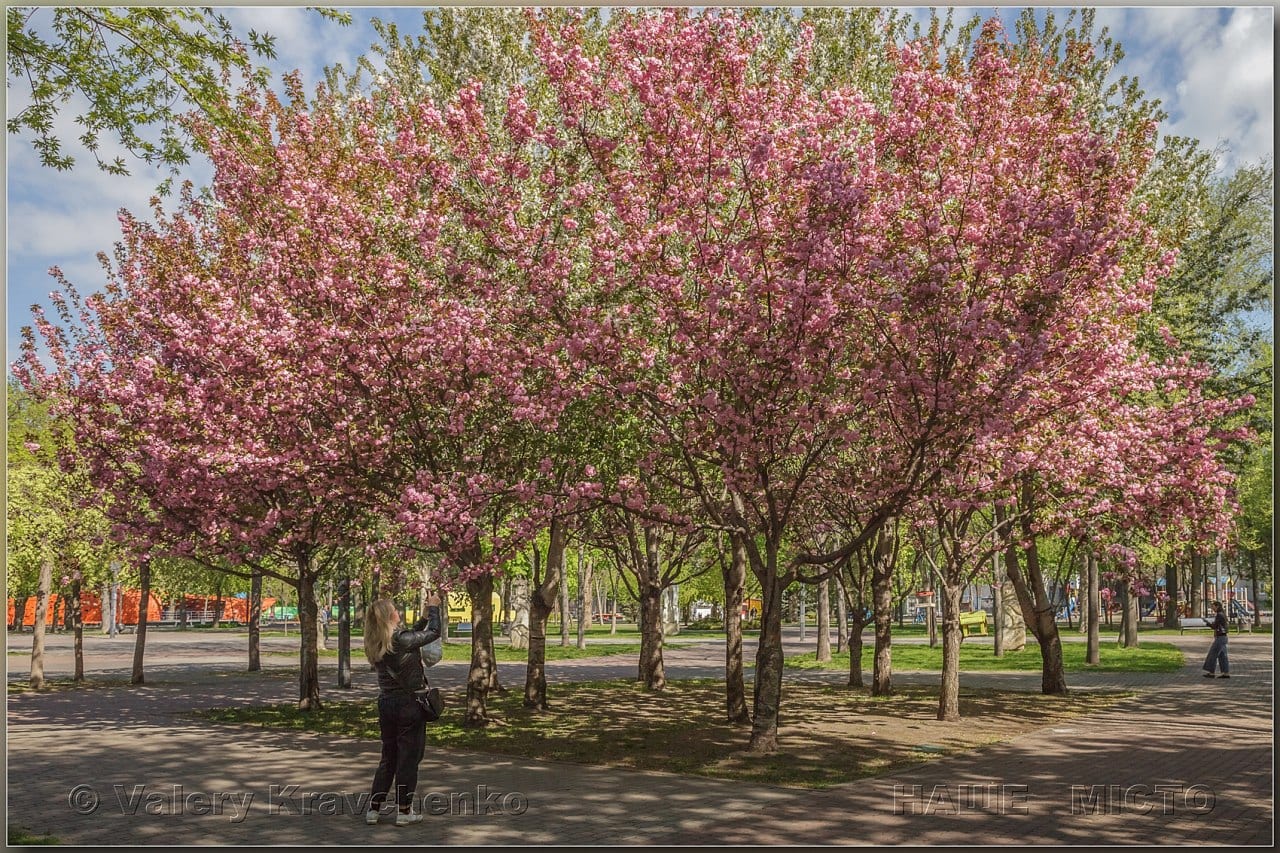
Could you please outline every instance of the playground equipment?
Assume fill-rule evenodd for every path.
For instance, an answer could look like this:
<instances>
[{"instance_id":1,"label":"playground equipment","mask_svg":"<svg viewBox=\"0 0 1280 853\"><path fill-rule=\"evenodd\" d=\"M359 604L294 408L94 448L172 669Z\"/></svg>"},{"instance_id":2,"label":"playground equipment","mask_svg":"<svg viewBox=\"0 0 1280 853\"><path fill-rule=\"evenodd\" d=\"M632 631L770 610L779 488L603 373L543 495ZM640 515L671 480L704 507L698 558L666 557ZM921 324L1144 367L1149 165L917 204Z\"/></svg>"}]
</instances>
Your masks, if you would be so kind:
<instances>
[{"instance_id":1,"label":"playground equipment","mask_svg":"<svg viewBox=\"0 0 1280 853\"><path fill-rule=\"evenodd\" d=\"M1233 597L1229 600L1228 613L1229 617L1233 619L1252 620L1254 616L1254 609L1250 603L1246 600L1238 599Z\"/></svg>"},{"instance_id":2,"label":"playground equipment","mask_svg":"<svg viewBox=\"0 0 1280 853\"><path fill-rule=\"evenodd\" d=\"M908 601L908 605L912 614L912 622L920 624L926 623L928 611L936 606L934 590L918 590Z\"/></svg>"}]
</instances>

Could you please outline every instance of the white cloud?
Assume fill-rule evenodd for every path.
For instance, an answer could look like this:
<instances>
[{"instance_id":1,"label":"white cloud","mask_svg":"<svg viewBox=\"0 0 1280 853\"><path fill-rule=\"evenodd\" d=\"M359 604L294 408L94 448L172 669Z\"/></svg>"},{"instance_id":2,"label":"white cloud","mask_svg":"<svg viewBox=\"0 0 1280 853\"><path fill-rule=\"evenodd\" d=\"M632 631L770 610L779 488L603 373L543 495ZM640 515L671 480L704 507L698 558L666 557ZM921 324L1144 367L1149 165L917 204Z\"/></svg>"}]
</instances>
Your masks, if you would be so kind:
<instances>
[{"instance_id":1,"label":"white cloud","mask_svg":"<svg viewBox=\"0 0 1280 853\"><path fill-rule=\"evenodd\" d=\"M1222 143L1227 149L1221 166L1228 170L1273 153L1274 49L1272 9L1264 7L1219 8L1215 7L1147 7L1099 9L1098 22L1107 25L1125 50L1125 58L1114 73L1136 76L1149 96L1158 98L1170 116L1160 128L1162 134L1193 136L1210 148Z\"/></svg>"},{"instance_id":2,"label":"white cloud","mask_svg":"<svg viewBox=\"0 0 1280 853\"><path fill-rule=\"evenodd\" d=\"M367 50L374 36L364 22L383 10L373 8L353 9L353 22L349 27L324 18L314 11L301 7L243 7L226 12L238 31L246 33L251 29L275 36L276 59L269 63L276 72L300 71L306 91L311 91L322 78L325 66L340 64L350 71L354 66L356 59Z\"/></svg>"},{"instance_id":3,"label":"white cloud","mask_svg":"<svg viewBox=\"0 0 1280 853\"><path fill-rule=\"evenodd\" d=\"M1230 149L1223 166L1229 169L1241 164L1255 161L1273 152L1274 80L1273 65L1274 47L1270 9L1242 8L1233 10L1226 27L1200 30L1198 37L1185 53L1183 74L1177 85L1179 114L1169 124L1169 132L1196 137L1211 146L1221 139Z\"/></svg>"},{"instance_id":4,"label":"white cloud","mask_svg":"<svg viewBox=\"0 0 1280 853\"><path fill-rule=\"evenodd\" d=\"M31 322L30 305L39 303L49 310L48 294L59 286L48 274L49 267L58 266L83 295L102 289L106 276L97 259L99 251L110 255L121 234L116 214L123 207L142 219L150 218L149 200L165 175L131 157L115 139L105 135L100 139L103 160L123 156L132 174L125 176L107 174L98 168L92 154L77 142L82 129L74 120L88 105L79 96L72 98L55 117L53 131L76 161L74 169L60 172L41 165L29 134L6 137L7 192L6 207L6 253L7 363L18 357L19 329ZM21 108L25 93L16 87L11 111Z\"/></svg>"}]
</instances>

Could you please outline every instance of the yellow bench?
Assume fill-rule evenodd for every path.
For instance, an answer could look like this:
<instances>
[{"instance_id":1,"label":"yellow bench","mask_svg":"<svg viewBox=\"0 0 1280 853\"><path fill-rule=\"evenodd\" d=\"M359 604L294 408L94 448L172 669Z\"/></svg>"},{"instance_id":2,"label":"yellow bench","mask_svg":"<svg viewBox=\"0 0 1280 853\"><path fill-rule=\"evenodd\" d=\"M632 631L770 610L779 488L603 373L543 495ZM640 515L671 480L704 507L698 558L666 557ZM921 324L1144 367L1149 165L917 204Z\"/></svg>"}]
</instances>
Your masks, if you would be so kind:
<instances>
[{"instance_id":1,"label":"yellow bench","mask_svg":"<svg viewBox=\"0 0 1280 853\"><path fill-rule=\"evenodd\" d=\"M987 622L987 614L985 610L976 610L978 611L962 612L959 616L959 620L962 636L971 636L975 634L987 635L988 631Z\"/></svg>"}]
</instances>

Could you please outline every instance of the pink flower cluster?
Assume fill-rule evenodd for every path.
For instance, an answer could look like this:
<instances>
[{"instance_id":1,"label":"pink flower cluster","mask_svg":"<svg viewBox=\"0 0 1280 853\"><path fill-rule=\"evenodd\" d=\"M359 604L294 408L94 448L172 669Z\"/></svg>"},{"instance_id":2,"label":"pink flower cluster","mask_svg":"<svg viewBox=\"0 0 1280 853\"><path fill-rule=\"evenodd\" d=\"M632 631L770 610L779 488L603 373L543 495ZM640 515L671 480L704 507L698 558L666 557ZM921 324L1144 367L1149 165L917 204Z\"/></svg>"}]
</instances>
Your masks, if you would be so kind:
<instances>
[{"instance_id":1,"label":"pink flower cluster","mask_svg":"<svg viewBox=\"0 0 1280 853\"><path fill-rule=\"evenodd\" d=\"M1022 57L989 26L966 62L943 62L927 43L891 51L894 86L884 106L849 88L817 92L806 86L805 51L786 61L767 58L747 16L670 11L617 13L602 52L568 19L528 18L547 96L470 84L446 104L418 103L393 90L354 103L292 83L288 102L248 89L237 106L255 129L251 139L204 128L216 172L209 200L187 191L172 215L157 208L153 225L122 213L122 239L103 295L63 302L63 326L35 318L52 366L38 358L34 332L15 375L52 397L75 426L78 456L114 500L118 530L135 538L235 557L368 542L387 534L444 556L463 578L496 568L556 516L604 501L675 523L698 511L717 523L780 539L834 492L850 498L870 525L930 495L957 509L1002 498L1029 471L1055 484L1054 527L1097 536L1099 523L1173 539L1221 533L1229 521L1231 479L1218 459L1224 437L1211 426L1235 406L1204 399L1199 374L1143 361L1133 331L1172 259L1129 205L1152 139L1100 133L1076 108L1051 59Z\"/></svg>"}]
</instances>

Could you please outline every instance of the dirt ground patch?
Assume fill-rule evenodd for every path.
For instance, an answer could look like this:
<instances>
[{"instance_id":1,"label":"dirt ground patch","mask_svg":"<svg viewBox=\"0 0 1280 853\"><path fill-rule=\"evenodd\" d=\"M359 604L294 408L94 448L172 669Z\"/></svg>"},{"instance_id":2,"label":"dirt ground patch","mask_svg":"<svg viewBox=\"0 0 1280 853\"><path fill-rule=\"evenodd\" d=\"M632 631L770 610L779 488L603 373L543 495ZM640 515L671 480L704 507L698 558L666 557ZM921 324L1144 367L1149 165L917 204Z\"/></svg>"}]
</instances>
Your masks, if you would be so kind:
<instances>
[{"instance_id":1,"label":"dirt ground patch","mask_svg":"<svg viewBox=\"0 0 1280 853\"><path fill-rule=\"evenodd\" d=\"M788 683L780 716L780 752L763 757L744 754L751 729L725 723L723 683L711 680L671 681L663 693L646 693L633 681L582 682L553 687L550 711L536 711L522 707L522 690L490 697L489 709L495 723L481 730L461 727L463 693L446 693L446 716L427 727L429 745L543 759L654 770L809 788L827 787L1004 740L1104 708L1132 693L1081 692L1055 697L1016 691L961 690L961 721L937 721L937 687L904 687L888 697L872 697L868 690L820 684ZM375 703L367 702L329 703L320 712L301 713L293 705L215 710L200 714L217 721L378 738Z\"/></svg>"}]
</instances>

